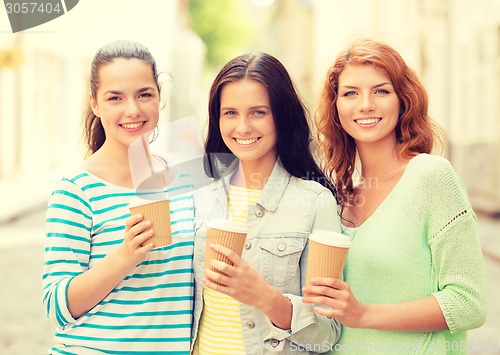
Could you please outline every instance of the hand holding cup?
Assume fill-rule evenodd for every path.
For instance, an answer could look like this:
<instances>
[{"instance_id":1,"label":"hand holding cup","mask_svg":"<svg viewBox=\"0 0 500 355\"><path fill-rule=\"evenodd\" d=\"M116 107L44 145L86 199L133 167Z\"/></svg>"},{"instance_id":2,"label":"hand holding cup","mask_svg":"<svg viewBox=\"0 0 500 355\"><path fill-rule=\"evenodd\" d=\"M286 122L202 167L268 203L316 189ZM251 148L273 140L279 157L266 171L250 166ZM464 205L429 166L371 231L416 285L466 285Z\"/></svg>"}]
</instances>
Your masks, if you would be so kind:
<instances>
[{"instance_id":1,"label":"hand holding cup","mask_svg":"<svg viewBox=\"0 0 500 355\"><path fill-rule=\"evenodd\" d=\"M346 259L351 243L348 237L340 233L323 230L314 230L309 237L309 249L307 266L306 281L307 286L311 285L311 279L317 277L328 277L341 279Z\"/></svg>"}]
</instances>

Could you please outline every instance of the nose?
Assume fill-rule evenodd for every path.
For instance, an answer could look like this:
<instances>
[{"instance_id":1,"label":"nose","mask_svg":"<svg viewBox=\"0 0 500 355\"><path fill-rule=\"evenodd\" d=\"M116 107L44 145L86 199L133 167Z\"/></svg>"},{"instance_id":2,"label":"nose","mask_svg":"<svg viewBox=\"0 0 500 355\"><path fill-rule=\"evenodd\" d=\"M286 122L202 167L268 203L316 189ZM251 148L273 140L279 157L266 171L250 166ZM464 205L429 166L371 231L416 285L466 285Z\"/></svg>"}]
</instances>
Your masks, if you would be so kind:
<instances>
[{"instance_id":1,"label":"nose","mask_svg":"<svg viewBox=\"0 0 500 355\"><path fill-rule=\"evenodd\" d=\"M250 120L249 118L245 116L241 116L238 121L236 129L237 133L242 135L250 133L252 129L251 125Z\"/></svg>"},{"instance_id":2,"label":"nose","mask_svg":"<svg viewBox=\"0 0 500 355\"><path fill-rule=\"evenodd\" d=\"M374 110L374 102L373 98L369 95L365 95L361 96L361 97L359 110L363 112L366 112Z\"/></svg>"},{"instance_id":3,"label":"nose","mask_svg":"<svg viewBox=\"0 0 500 355\"><path fill-rule=\"evenodd\" d=\"M138 117L140 114L140 110L139 106L135 100L129 100L127 103L126 112L126 116L132 118Z\"/></svg>"}]
</instances>

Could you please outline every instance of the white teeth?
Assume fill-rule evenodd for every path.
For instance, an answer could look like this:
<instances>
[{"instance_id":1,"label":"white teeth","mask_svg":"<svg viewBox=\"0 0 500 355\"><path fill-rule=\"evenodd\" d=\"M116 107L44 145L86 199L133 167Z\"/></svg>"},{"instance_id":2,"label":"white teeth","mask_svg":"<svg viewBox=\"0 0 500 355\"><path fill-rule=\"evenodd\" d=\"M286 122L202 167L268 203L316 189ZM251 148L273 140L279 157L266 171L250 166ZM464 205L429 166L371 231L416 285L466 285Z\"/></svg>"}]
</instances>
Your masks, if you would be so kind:
<instances>
[{"instance_id":1,"label":"white teeth","mask_svg":"<svg viewBox=\"0 0 500 355\"><path fill-rule=\"evenodd\" d=\"M361 125L368 125L376 123L382 119L378 118L369 118L367 119L360 119L356 120L357 123Z\"/></svg>"},{"instance_id":2,"label":"white teeth","mask_svg":"<svg viewBox=\"0 0 500 355\"><path fill-rule=\"evenodd\" d=\"M248 145L253 143L257 141L258 139L259 138L245 139L237 139L237 138L235 139L238 144L244 145Z\"/></svg>"},{"instance_id":3,"label":"white teeth","mask_svg":"<svg viewBox=\"0 0 500 355\"><path fill-rule=\"evenodd\" d=\"M129 123L127 123L121 124L121 126L127 129L134 129L139 127L145 123L142 120L141 122Z\"/></svg>"}]
</instances>

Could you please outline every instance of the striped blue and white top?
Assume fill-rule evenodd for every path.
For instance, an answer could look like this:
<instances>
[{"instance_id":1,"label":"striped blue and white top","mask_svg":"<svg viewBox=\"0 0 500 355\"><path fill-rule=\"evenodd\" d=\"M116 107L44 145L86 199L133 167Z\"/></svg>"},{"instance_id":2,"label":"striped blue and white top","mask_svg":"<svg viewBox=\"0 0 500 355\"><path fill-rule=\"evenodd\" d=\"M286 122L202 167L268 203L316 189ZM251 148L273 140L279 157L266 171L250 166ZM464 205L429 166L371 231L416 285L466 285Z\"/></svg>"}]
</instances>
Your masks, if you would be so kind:
<instances>
[{"instance_id":1,"label":"striped blue and white top","mask_svg":"<svg viewBox=\"0 0 500 355\"><path fill-rule=\"evenodd\" d=\"M49 354L189 354L193 303L194 284L193 280L194 210L191 191L193 186L188 175L179 173L174 180L165 190L170 197L172 245L153 249L139 265L117 285L115 289L90 311L77 319L72 318L67 306L67 288L72 279L95 265L123 241L125 221L130 215L127 205L130 200L142 194L133 189L113 185L78 168L65 176L57 185L49 201L46 223L46 240L43 279L43 302L49 318L57 325L53 347L49 350Z\"/></svg>"}]
</instances>

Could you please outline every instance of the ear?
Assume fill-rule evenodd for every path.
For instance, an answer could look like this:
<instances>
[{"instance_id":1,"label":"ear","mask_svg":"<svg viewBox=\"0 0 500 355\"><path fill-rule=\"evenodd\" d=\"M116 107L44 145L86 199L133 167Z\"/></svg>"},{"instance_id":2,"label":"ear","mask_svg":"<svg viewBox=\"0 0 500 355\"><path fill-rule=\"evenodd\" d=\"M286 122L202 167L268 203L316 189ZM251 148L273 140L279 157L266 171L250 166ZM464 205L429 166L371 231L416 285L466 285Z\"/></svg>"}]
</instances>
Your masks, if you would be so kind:
<instances>
[{"instance_id":1,"label":"ear","mask_svg":"<svg viewBox=\"0 0 500 355\"><path fill-rule=\"evenodd\" d=\"M99 111L96 99L90 94L89 95L89 100L91 108L93 112L96 117L100 117L99 112Z\"/></svg>"}]
</instances>

